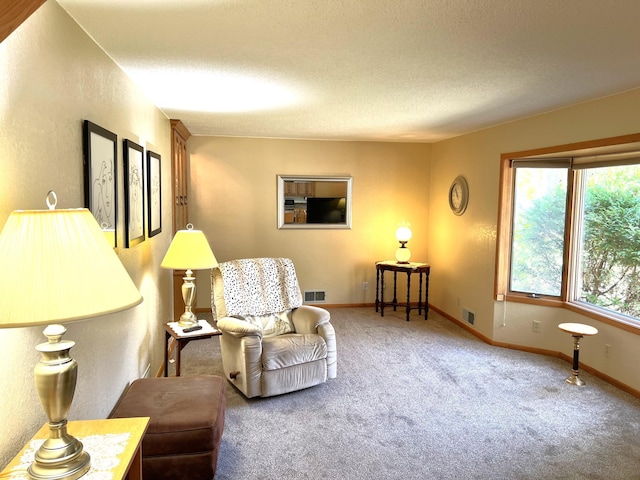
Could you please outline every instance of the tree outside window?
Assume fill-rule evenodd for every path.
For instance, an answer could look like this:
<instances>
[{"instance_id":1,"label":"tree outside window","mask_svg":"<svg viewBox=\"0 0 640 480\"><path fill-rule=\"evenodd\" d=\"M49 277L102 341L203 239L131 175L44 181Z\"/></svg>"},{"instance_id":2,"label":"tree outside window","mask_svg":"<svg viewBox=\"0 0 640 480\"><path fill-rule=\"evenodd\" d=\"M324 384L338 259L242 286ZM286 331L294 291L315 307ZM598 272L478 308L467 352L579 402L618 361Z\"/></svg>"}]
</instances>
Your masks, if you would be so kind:
<instances>
[{"instance_id":1,"label":"tree outside window","mask_svg":"<svg viewBox=\"0 0 640 480\"><path fill-rule=\"evenodd\" d=\"M573 301L604 309L640 320L640 165L589 167L582 166L570 177L568 168L523 167L515 169L513 195L513 217L509 290L535 297L543 295L561 298L566 284L574 288L564 296L569 302ZM568 202L567 188L568 178L573 178L576 195L572 204ZM567 208L572 205L572 231L565 232ZM566 271L573 281L569 282L562 275ZM565 271L564 258L569 258L569 267ZM567 249L575 258L567 257Z\"/></svg>"}]
</instances>

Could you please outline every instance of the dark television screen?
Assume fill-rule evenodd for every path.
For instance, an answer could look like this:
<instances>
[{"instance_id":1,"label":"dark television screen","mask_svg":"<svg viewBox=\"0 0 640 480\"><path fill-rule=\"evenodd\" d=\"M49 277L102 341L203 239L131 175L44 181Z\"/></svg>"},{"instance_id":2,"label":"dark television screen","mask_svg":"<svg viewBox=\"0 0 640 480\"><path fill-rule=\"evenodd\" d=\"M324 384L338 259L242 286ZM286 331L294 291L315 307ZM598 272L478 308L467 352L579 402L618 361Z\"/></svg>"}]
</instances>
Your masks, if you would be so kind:
<instances>
[{"instance_id":1,"label":"dark television screen","mask_svg":"<svg viewBox=\"0 0 640 480\"><path fill-rule=\"evenodd\" d=\"M317 197L307 197L307 223L326 223L330 224L341 223L346 223L346 198L344 197L327 198Z\"/></svg>"}]
</instances>

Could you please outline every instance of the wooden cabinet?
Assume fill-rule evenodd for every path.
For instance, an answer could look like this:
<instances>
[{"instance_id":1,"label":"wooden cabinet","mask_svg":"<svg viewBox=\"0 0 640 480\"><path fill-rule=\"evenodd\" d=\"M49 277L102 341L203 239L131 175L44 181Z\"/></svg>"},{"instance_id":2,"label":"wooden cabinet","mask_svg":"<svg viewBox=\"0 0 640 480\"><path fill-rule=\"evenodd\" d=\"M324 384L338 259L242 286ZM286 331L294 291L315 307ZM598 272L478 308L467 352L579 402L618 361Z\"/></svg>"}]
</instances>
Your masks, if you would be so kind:
<instances>
[{"instance_id":1,"label":"wooden cabinet","mask_svg":"<svg viewBox=\"0 0 640 480\"><path fill-rule=\"evenodd\" d=\"M44 0L12 0L14 1L4 2L0 8L0 43L6 38L46 1Z\"/></svg>"},{"instance_id":2,"label":"wooden cabinet","mask_svg":"<svg viewBox=\"0 0 640 480\"><path fill-rule=\"evenodd\" d=\"M314 190L315 190L313 182L303 182L285 181L284 184L284 192L285 196L302 196L306 197L310 196L314 196Z\"/></svg>"},{"instance_id":3,"label":"wooden cabinet","mask_svg":"<svg viewBox=\"0 0 640 480\"><path fill-rule=\"evenodd\" d=\"M188 222L188 172L187 149L186 144L191 134L181 121L173 119L171 121L172 150L171 154L172 164L173 226L173 232L174 236L178 230L185 229ZM182 294L183 277L185 276L185 270L173 270L173 280L174 320L178 319L184 311L184 302Z\"/></svg>"},{"instance_id":4,"label":"wooden cabinet","mask_svg":"<svg viewBox=\"0 0 640 480\"><path fill-rule=\"evenodd\" d=\"M172 132L172 183L173 205L173 234L181 229L185 229L188 222L188 177L187 152L186 143L191 134L180 120L171 120Z\"/></svg>"}]
</instances>

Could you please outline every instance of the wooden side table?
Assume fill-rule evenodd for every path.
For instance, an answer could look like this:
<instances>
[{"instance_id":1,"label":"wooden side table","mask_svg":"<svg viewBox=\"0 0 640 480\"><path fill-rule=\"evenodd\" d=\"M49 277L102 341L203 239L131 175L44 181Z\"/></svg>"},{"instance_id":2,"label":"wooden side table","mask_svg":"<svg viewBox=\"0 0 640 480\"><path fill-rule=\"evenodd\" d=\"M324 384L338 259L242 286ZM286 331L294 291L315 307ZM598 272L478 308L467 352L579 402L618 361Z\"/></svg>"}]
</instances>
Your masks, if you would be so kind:
<instances>
[{"instance_id":1,"label":"wooden side table","mask_svg":"<svg viewBox=\"0 0 640 480\"><path fill-rule=\"evenodd\" d=\"M107 475L114 480L121 480L127 478L131 480L142 480L142 454L141 450L142 440L150 422L150 417L141 417L137 418L105 419L99 420L69 421L67 428L69 433L79 439L91 456L92 467L81 479L103 478ZM27 479L26 465L22 470L23 456L30 450L32 441L46 439L49 434L49 425L45 424L0 474L0 478ZM124 449L116 448L111 451L106 450L100 436L129 433ZM93 437L97 436L96 441L100 443L99 451L92 451L85 437ZM108 472L103 469L108 467Z\"/></svg>"},{"instance_id":2,"label":"wooden side table","mask_svg":"<svg viewBox=\"0 0 640 480\"><path fill-rule=\"evenodd\" d=\"M376 262L376 293L375 308L377 313L380 307L381 316L384 317L384 307L391 304L396 312L396 306L402 305L397 301L397 272L403 272L407 274L406 320L409 322L410 310L417 308L420 315L423 307L422 300L423 276L425 280L424 285L424 300L425 320L427 319L428 313L428 296L430 265L426 263L418 263L412 262L405 264L401 264L394 260ZM393 271L393 302L384 302L384 275L385 271ZM411 289L411 273L419 273L419 283L418 306L413 308L410 301Z\"/></svg>"},{"instance_id":3,"label":"wooden side table","mask_svg":"<svg viewBox=\"0 0 640 480\"><path fill-rule=\"evenodd\" d=\"M164 369L164 376L168 377L169 351L169 341L172 337L176 343L177 348L176 353L176 376L181 376L181 351L190 341L206 339L223 334L220 330L212 326L206 320L198 320L199 323L203 328L194 332L184 333L176 322L170 322L164 325L165 331Z\"/></svg>"}]
</instances>

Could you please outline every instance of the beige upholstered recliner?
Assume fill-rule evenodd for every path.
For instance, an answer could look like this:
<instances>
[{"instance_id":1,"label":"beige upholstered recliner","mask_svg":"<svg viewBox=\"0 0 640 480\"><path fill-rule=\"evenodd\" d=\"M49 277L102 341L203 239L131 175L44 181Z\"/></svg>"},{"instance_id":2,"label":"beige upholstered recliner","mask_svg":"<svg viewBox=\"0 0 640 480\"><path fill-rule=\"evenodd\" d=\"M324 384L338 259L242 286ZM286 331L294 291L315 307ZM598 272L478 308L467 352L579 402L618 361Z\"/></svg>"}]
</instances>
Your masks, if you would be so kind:
<instances>
[{"instance_id":1,"label":"beige upholstered recliner","mask_svg":"<svg viewBox=\"0 0 640 480\"><path fill-rule=\"evenodd\" d=\"M222 333L220 340L223 367L227 379L247 397L268 397L306 388L325 382L329 378L335 378L337 373L337 356L335 332L330 322L330 313L322 308L302 304L302 298L292 260L285 258L257 258L234 260L222 263L211 271L213 317Z\"/></svg>"}]
</instances>

